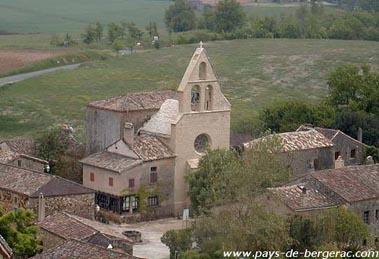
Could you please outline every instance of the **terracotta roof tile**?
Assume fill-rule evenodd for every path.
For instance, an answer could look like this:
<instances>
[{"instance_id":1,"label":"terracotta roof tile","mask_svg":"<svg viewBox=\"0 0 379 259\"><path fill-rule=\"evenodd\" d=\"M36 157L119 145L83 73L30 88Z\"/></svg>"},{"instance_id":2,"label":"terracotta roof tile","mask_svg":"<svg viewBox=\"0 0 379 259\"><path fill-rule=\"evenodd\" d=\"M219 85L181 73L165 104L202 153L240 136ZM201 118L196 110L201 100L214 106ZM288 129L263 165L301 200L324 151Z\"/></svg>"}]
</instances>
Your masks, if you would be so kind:
<instances>
[{"instance_id":1,"label":"terracotta roof tile","mask_svg":"<svg viewBox=\"0 0 379 259\"><path fill-rule=\"evenodd\" d=\"M125 253L115 251L111 249L107 249L100 246L85 242L76 240L69 240L58 246L45 251L31 258L34 259L116 259L114 258L121 259L128 259L137 258L132 256Z\"/></svg>"},{"instance_id":2,"label":"terracotta roof tile","mask_svg":"<svg viewBox=\"0 0 379 259\"><path fill-rule=\"evenodd\" d=\"M329 189L333 191L341 197L348 202L352 202L369 199L379 199L379 165L375 164L376 165L350 166L346 167L337 169L333 169L318 171L311 173L312 178L313 177L324 185Z\"/></svg>"},{"instance_id":3,"label":"terracotta roof tile","mask_svg":"<svg viewBox=\"0 0 379 259\"><path fill-rule=\"evenodd\" d=\"M122 173L131 168L142 163L142 161L137 159L132 158L119 154L111 152L105 151L101 151L103 152L96 153L89 156L81 160L82 163L85 164L101 168L104 168L113 171L117 172Z\"/></svg>"},{"instance_id":4,"label":"terracotta roof tile","mask_svg":"<svg viewBox=\"0 0 379 259\"><path fill-rule=\"evenodd\" d=\"M315 209L331 207L338 205L338 201L333 199L322 193L313 186L307 182L293 185L274 188L270 189L273 193L279 197L288 207L295 211Z\"/></svg>"},{"instance_id":5,"label":"terracotta roof tile","mask_svg":"<svg viewBox=\"0 0 379 259\"><path fill-rule=\"evenodd\" d=\"M91 227L87 225L82 223L69 215L65 213L58 212L54 214L47 217L41 222L38 224L41 228L61 237L67 240L71 239L75 239L82 240L87 238L97 233L97 231Z\"/></svg>"},{"instance_id":6,"label":"terracotta roof tile","mask_svg":"<svg viewBox=\"0 0 379 259\"><path fill-rule=\"evenodd\" d=\"M19 158L20 156L20 154L16 152L10 151L0 151L0 163L9 163Z\"/></svg>"},{"instance_id":7,"label":"terracotta roof tile","mask_svg":"<svg viewBox=\"0 0 379 259\"><path fill-rule=\"evenodd\" d=\"M254 140L244 144L247 147L253 147L261 141L263 141L268 138L277 137L280 141L282 145L281 147L281 152L290 152L304 150L314 149L319 148L332 147L334 146L333 142L332 142L323 135L315 130L308 130L310 131L289 132L272 135Z\"/></svg>"},{"instance_id":8,"label":"terracotta roof tile","mask_svg":"<svg viewBox=\"0 0 379 259\"><path fill-rule=\"evenodd\" d=\"M2 236L0 234L0 251L4 250L4 253L8 254L10 258L12 257L13 253L12 249L10 248L8 244Z\"/></svg>"},{"instance_id":9,"label":"terracotta roof tile","mask_svg":"<svg viewBox=\"0 0 379 259\"><path fill-rule=\"evenodd\" d=\"M144 134L135 137L133 148L132 148L143 161L148 161L161 159L174 157L174 155L168 147L156 137L152 135Z\"/></svg>"},{"instance_id":10,"label":"terracotta roof tile","mask_svg":"<svg viewBox=\"0 0 379 259\"><path fill-rule=\"evenodd\" d=\"M124 96L120 96L114 97L107 99L94 101L88 104L89 107L93 107L98 108L122 112L127 111L133 111L151 109L159 109L165 100L170 99L178 99L176 91L157 91L155 92L149 92L131 93Z\"/></svg>"},{"instance_id":11,"label":"terracotta roof tile","mask_svg":"<svg viewBox=\"0 0 379 259\"><path fill-rule=\"evenodd\" d=\"M30 197L38 197L41 192L46 196L59 196L77 194L93 193L94 191L77 183L68 180L60 177L44 173L38 172L16 167L10 165L0 164L0 188L3 189L8 190L12 192L19 193L26 195Z\"/></svg>"},{"instance_id":12,"label":"terracotta roof tile","mask_svg":"<svg viewBox=\"0 0 379 259\"><path fill-rule=\"evenodd\" d=\"M32 156L36 155L35 144L33 139L17 138L13 139L9 139L1 140L0 143L6 143L10 149L11 151Z\"/></svg>"}]
</instances>

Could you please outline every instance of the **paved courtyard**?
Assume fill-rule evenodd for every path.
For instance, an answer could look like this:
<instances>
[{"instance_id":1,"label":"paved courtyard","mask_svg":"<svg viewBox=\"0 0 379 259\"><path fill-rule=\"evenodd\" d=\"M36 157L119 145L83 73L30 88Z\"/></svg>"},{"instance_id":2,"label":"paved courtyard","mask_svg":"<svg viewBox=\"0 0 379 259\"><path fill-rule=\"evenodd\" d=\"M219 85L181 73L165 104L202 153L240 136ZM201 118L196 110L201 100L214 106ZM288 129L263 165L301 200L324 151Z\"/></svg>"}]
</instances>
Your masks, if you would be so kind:
<instances>
[{"instance_id":1,"label":"paved courtyard","mask_svg":"<svg viewBox=\"0 0 379 259\"><path fill-rule=\"evenodd\" d=\"M132 224L125 224L121 225L111 224L107 225L100 222L87 220L88 219L78 218L80 220L88 224L94 228L100 231L111 235L123 237L122 232L129 230L134 230L142 232L142 238L143 242L138 244L134 244L134 251L133 255L139 257L149 259L169 259L169 251L168 247L161 243L160 238L166 231L174 229L180 229L185 228L184 222L175 218L163 219L154 221L144 222Z\"/></svg>"}]
</instances>

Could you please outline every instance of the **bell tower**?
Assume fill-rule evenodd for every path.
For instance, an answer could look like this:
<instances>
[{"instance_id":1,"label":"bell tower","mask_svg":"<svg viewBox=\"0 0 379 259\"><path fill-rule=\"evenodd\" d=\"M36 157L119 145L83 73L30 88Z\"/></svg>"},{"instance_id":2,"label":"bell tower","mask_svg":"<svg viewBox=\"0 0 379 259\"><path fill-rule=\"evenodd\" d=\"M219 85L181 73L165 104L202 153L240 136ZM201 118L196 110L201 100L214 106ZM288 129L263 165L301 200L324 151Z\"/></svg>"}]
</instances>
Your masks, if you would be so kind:
<instances>
[{"instance_id":1,"label":"bell tower","mask_svg":"<svg viewBox=\"0 0 379 259\"><path fill-rule=\"evenodd\" d=\"M227 109L231 106L222 93L213 67L203 46L201 41L200 47L196 49L182 79L178 89L179 103L179 113L198 112L220 110Z\"/></svg>"},{"instance_id":2,"label":"bell tower","mask_svg":"<svg viewBox=\"0 0 379 259\"><path fill-rule=\"evenodd\" d=\"M177 120L171 126L171 148L176 153L175 170L175 189L174 193L175 205L175 210L179 215L182 209L189 206L188 189L188 185L185 179L186 175L192 170L197 170L194 167L202 156L206 153L207 149L220 148L229 149L230 127L230 115L231 105L221 91L221 88L216 76L214 68L210 61L206 51L201 42L199 47L196 49L185 72L177 91L179 99L179 112Z\"/></svg>"}]
</instances>

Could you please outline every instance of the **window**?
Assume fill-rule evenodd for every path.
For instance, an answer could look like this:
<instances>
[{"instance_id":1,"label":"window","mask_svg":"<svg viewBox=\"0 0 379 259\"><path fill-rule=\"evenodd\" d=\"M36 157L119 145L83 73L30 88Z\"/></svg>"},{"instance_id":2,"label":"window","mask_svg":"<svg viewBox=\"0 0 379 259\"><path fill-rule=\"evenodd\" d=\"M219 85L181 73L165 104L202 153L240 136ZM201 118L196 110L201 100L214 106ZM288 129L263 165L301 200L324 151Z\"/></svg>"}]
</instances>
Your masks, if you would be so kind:
<instances>
[{"instance_id":1,"label":"window","mask_svg":"<svg viewBox=\"0 0 379 259\"><path fill-rule=\"evenodd\" d=\"M363 216L363 221L367 224L369 224L369 211L364 211Z\"/></svg>"},{"instance_id":2,"label":"window","mask_svg":"<svg viewBox=\"0 0 379 259\"><path fill-rule=\"evenodd\" d=\"M129 188L134 188L135 186L135 180L133 179L129 179Z\"/></svg>"},{"instance_id":3,"label":"window","mask_svg":"<svg viewBox=\"0 0 379 259\"><path fill-rule=\"evenodd\" d=\"M95 176L93 172L91 172L90 175L90 181L93 182L95 181Z\"/></svg>"},{"instance_id":4,"label":"window","mask_svg":"<svg viewBox=\"0 0 379 259\"><path fill-rule=\"evenodd\" d=\"M149 207L153 207L158 206L158 196L151 196L147 198L148 205Z\"/></svg>"},{"instance_id":5,"label":"window","mask_svg":"<svg viewBox=\"0 0 379 259\"><path fill-rule=\"evenodd\" d=\"M205 90L205 101L204 106L205 104L205 110L211 110L212 108L212 86L210 85L208 85Z\"/></svg>"},{"instance_id":6,"label":"window","mask_svg":"<svg viewBox=\"0 0 379 259\"><path fill-rule=\"evenodd\" d=\"M378 220L379 220L379 210L376 210L375 213L375 219Z\"/></svg>"},{"instance_id":7,"label":"window","mask_svg":"<svg viewBox=\"0 0 379 259\"><path fill-rule=\"evenodd\" d=\"M123 196L122 206L122 210L125 211L129 211L130 207L130 201L132 205L132 209L135 210L137 209L138 205L138 197L134 196L125 196L124 198Z\"/></svg>"},{"instance_id":8,"label":"window","mask_svg":"<svg viewBox=\"0 0 379 259\"><path fill-rule=\"evenodd\" d=\"M113 178L111 177L109 177L109 186L113 186Z\"/></svg>"},{"instance_id":9,"label":"window","mask_svg":"<svg viewBox=\"0 0 379 259\"><path fill-rule=\"evenodd\" d=\"M158 176L157 167L151 167L150 170L150 182L152 183L156 183L158 180Z\"/></svg>"},{"instance_id":10,"label":"window","mask_svg":"<svg viewBox=\"0 0 379 259\"><path fill-rule=\"evenodd\" d=\"M339 150L338 152L335 152L335 160L337 160L340 155L340 154Z\"/></svg>"},{"instance_id":11,"label":"window","mask_svg":"<svg viewBox=\"0 0 379 259\"><path fill-rule=\"evenodd\" d=\"M320 168L319 164L319 160L318 159L314 159L313 164L314 164L314 168L315 170L319 170Z\"/></svg>"},{"instance_id":12,"label":"window","mask_svg":"<svg viewBox=\"0 0 379 259\"><path fill-rule=\"evenodd\" d=\"M204 80L206 79L207 71L207 64L205 62L201 62L199 68L199 78L200 80Z\"/></svg>"},{"instance_id":13,"label":"window","mask_svg":"<svg viewBox=\"0 0 379 259\"><path fill-rule=\"evenodd\" d=\"M191 110L194 111L199 111L200 109L200 86L196 85L197 86L193 86L191 92Z\"/></svg>"},{"instance_id":14,"label":"window","mask_svg":"<svg viewBox=\"0 0 379 259\"><path fill-rule=\"evenodd\" d=\"M356 149L352 149L350 153L350 157L352 158L356 158Z\"/></svg>"},{"instance_id":15,"label":"window","mask_svg":"<svg viewBox=\"0 0 379 259\"><path fill-rule=\"evenodd\" d=\"M19 160L16 162L18 163L18 167L21 167L22 166L22 162L23 161Z\"/></svg>"},{"instance_id":16,"label":"window","mask_svg":"<svg viewBox=\"0 0 379 259\"><path fill-rule=\"evenodd\" d=\"M204 134L199 134L201 135L197 136L194 142L194 146L195 150L199 153L204 153L209 146L210 143L208 135Z\"/></svg>"}]
</instances>

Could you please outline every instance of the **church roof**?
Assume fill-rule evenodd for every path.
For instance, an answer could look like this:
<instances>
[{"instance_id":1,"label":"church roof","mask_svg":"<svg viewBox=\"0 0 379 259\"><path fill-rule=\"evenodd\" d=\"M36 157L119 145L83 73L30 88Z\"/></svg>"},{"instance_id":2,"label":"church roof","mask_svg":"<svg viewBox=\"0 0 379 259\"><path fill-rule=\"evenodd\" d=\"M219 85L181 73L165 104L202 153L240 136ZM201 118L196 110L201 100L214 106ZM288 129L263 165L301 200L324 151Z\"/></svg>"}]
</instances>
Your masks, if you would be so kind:
<instances>
[{"instance_id":1,"label":"church roof","mask_svg":"<svg viewBox=\"0 0 379 259\"><path fill-rule=\"evenodd\" d=\"M94 101L89 103L88 106L103 109L121 112L129 111L148 110L158 110L166 99L178 99L176 91L155 91L153 92L148 92L130 93L124 96L120 96L112 97L107 99Z\"/></svg>"},{"instance_id":2,"label":"church roof","mask_svg":"<svg viewBox=\"0 0 379 259\"><path fill-rule=\"evenodd\" d=\"M163 159L167 158L171 158L175 156L173 152L161 141L156 136L145 134L141 134L140 136L136 136L135 139L133 147L133 151L136 152L139 157L144 161L149 161Z\"/></svg>"},{"instance_id":3,"label":"church roof","mask_svg":"<svg viewBox=\"0 0 379 259\"><path fill-rule=\"evenodd\" d=\"M38 197L41 192L46 197L83 194L92 193L95 191L79 184L63 178L45 173L37 172L9 165L0 164L0 189L8 190L12 192L23 194L30 197Z\"/></svg>"}]
</instances>

